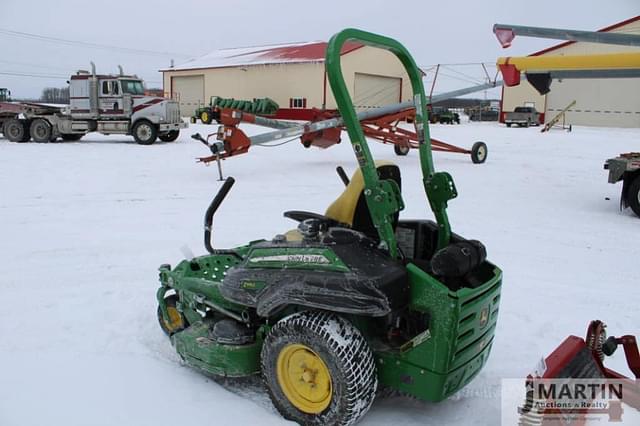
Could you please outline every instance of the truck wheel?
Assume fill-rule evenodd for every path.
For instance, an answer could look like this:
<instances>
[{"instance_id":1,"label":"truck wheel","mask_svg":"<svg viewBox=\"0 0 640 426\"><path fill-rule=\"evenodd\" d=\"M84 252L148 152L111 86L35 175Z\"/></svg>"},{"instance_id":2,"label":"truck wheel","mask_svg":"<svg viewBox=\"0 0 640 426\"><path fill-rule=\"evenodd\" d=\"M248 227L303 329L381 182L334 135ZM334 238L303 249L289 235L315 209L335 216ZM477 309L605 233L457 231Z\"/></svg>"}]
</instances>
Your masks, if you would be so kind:
<instances>
[{"instance_id":1,"label":"truck wheel","mask_svg":"<svg viewBox=\"0 0 640 426\"><path fill-rule=\"evenodd\" d=\"M78 141L85 135L81 134L62 134L61 137L64 141Z\"/></svg>"},{"instance_id":2,"label":"truck wheel","mask_svg":"<svg viewBox=\"0 0 640 426\"><path fill-rule=\"evenodd\" d=\"M27 142L30 138L28 122L14 118L13 118L5 122L3 132L5 136L9 141L14 142Z\"/></svg>"},{"instance_id":3,"label":"truck wheel","mask_svg":"<svg viewBox=\"0 0 640 426\"><path fill-rule=\"evenodd\" d=\"M485 162L488 154L488 149L487 145L483 142L479 141L474 143L471 150L471 159L474 164L481 164Z\"/></svg>"},{"instance_id":4,"label":"truck wheel","mask_svg":"<svg viewBox=\"0 0 640 426\"><path fill-rule=\"evenodd\" d=\"M211 124L212 120L212 116L209 111L202 111L200 114L200 119L203 124Z\"/></svg>"},{"instance_id":5,"label":"truck wheel","mask_svg":"<svg viewBox=\"0 0 640 426\"><path fill-rule=\"evenodd\" d=\"M358 330L349 321L333 313L314 311L306 311L293 314L279 321L266 336L261 353L262 375L272 401L283 417L305 425L352 425L369 410L376 393L377 378L373 354L367 342Z\"/></svg>"},{"instance_id":6,"label":"truck wheel","mask_svg":"<svg viewBox=\"0 0 640 426\"><path fill-rule=\"evenodd\" d=\"M49 142L53 140L53 130L51 124L47 120L40 118L33 120L30 127L30 133L32 138L35 142L44 143Z\"/></svg>"},{"instance_id":7,"label":"truck wheel","mask_svg":"<svg viewBox=\"0 0 640 426\"><path fill-rule=\"evenodd\" d=\"M161 141L166 142L172 142L176 140L179 136L179 131L177 130L173 130L166 133L162 134L158 136Z\"/></svg>"},{"instance_id":8,"label":"truck wheel","mask_svg":"<svg viewBox=\"0 0 640 426\"><path fill-rule=\"evenodd\" d=\"M178 299L176 295L169 295L165 300L169 321L166 321L163 317L160 307L158 307L157 316L161 329L169 336L177 332L182 330L188 326L187 319L176 309Z\"/></svg>"},{"instance_id":9,"label":"truck wheel","mask_svg":"<svg viewBox=\"0 0 640 426\"><path fill-rule=\"evenodd\" d=\"M132 133L137 143L143 145L150 145L154 143L157 138L157 127L148 121L144 120L139 121L133 126Z\"/></svg>"},{"instance_id":10,"label":"truck wheel","mask_svg":"<svg viewBox=\"0 0 640 426\"><path fill-rule=\"evenodd\" d=\"M398 144L394 144L394 151L396 155L401 156L405 156L409 154L410 148L409 146L400 145Z\"/></svg>"},{"instance_id":11,"label":"truck wheel","mask_svg":"<svg viewBox=\"0 0 640 426\"><path fill-rule=\"evenodd\" d=\"M626 195L627 199L627 203L638 217L640 217L640 174L638 174L631 182Z\"/></svg>"}]
</instances>

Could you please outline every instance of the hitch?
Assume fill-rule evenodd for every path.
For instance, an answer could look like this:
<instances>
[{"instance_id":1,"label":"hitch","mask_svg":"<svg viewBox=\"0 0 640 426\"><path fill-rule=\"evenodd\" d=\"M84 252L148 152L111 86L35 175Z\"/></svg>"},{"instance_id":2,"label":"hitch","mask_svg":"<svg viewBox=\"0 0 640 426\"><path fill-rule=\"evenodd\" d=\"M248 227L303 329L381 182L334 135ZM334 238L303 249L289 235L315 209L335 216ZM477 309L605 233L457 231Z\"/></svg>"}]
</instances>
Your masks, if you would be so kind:
<instances>
[{"instance_id":1,"label":"hitch","mask_svg":"<svg viewBox=\"0 0 640 426\"><path fill-rule=\"evenodd\" d=\"M205 157L197 158L198 162L205 162L205 164L215 160L218 166L219 180L220 181L224 180L222 171L221 160L223 159L226 152L224 143L219 141L209 144L208 140L213 134L208 135L206 140L198 133L191 135L192 139L193 139L201 142L209 148L213 155L209 157Z\"/></svg>"}]
</instances>

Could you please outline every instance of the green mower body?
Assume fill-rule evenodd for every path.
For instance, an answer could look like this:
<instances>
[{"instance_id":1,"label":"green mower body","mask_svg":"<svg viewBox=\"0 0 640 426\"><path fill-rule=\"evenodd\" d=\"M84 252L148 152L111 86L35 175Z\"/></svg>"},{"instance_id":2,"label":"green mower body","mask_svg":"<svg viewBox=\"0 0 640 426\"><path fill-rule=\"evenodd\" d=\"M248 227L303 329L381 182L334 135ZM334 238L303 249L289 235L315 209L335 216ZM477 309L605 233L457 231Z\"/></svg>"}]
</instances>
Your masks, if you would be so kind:
<instances>
[{"instance_id":1,"label":"green mower body","mask_svg":"<svg viewBox=\"0 0 640 426\"><path fill-rule=\"evenodd\" d=\"M476 376L487 360L493 343L499 307L502 271L487 260L483 244L452 234L446 212L447 202L458 195L450 174L433 170L426 106L421 74L407 50L395 40L350 28L339 33L329 42L326 61L327 74L360 167L349 180L340 168L346 191L323 214L295 211L285 212L285 216L299 223L297 230L232 249L216 250L210 244L212 217L235 181L229 177L208 209L205 218L205 245L210 254L160 267L160 287L157 293L159 321L182 358L191 366L218 376L239 377L261 373L276 407L285 417L306 424L352 424L369 409L378 383L428 401L441 401L456 392ZM374 163L340 70L340 51L347 39L390 50L402 61L410 77L413 87L420 160L424 188L436 221L400 219L403 207L400 172L396 165ZM296 389L297 362L300 366L299 382L310 387ZM328 396L317 390L324 386Z\"/></svg>"},{"instance_id":2,"label":"green mower body","mask_svg":"<svg viewBox=\"0 0 640 426\"><path fill-rule=\"evenodd\" d=\"M351 321L366 337L373 349L380 383L425 400L439 401L459 390L477 374L487 360L493 341L500 297L501 271L487 260L460 282L445 284L411 261L405 265L391 261L383 255L376 261L388 262L369 274L363 273L363 264L350 263L349 256L359 258L375 254L375 248L363 242L346 241L358 235L343 235L344 243L312 241L290 242L282 240L256 242L232 251L236 254L212 254L181 262L173 270L166 264L160 268L160 289L157 299L161 307L167 293L173 290L180 300L178 307L189 326L171 336L178 353L191 365L215 375L236 377L259 373L261 344L271 324L295 312L308 309L321 309L339 313ZM435 250L437 227L432 221L399 221L397 229L404 241L399 245L404 252L417 254L416 263L423 264ZM232 311L243 324L243 318L256 321L249 329L255 334L255 340L240 344L219 344L211 334L211 325L225 317L224 310ZM454 235L454 241L463 239Z\"/></svg>"}]
</instances>

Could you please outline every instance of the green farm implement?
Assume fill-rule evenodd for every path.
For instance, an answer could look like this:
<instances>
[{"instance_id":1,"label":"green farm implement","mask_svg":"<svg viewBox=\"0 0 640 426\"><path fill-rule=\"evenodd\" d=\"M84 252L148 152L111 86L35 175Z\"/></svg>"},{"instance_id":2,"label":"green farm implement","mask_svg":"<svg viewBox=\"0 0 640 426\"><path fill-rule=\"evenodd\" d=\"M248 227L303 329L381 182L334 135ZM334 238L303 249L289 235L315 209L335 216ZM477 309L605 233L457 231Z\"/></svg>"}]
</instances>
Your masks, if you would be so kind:
<instances>
[{"instance_id":1,"label":"green farm implement","mask_svg":"<svg viewBox=\"0 0 640 426\"><path fill-rule=\"evenodd\" d=\"M488 359L495 333L501 290L502 271L487 260L483 244L452 233L447 214L447 203L458 195L451 175L434 171L422 75L406 48L393 39L354 29L346 29L332 37L326 52L326 71L341 117L317 123L319 132L339 126L346 128L359 166L350 179L340 167L337 172L347 187L323 214L289 210L283 215L299 223L297 228L269 239L256 241L231 249L216 249L211 242L213 217L235 182L229 176L205 213L204 243L209 254L160 267L160 287L157 292L159 322L182 359L189 365L215 376L238 377L260 374L278 411L286 418L302 424L333 425L353 425L369 410L379 385L428 401L441 401L465 386L476 376ZM402 62L411 80L415 113L414 123L424 190L435 220L399 218L404 205L401 193L401 174L397 165L374 161L342 75L340 51L346 41L354 41L390 51ZM278 139L282 133L305 131L292 127L263 135L263 139Z\"/></svg>"},{"instance_id":2,"label":"green farm implement","mask_svg":"<svg viewBox=\"0 0 640 426\"><path fill-rule=\"evenodd\" d=\"M209 105L197 109L191 119L193 124L199 118L203 124L211 124L212 121L218 121L221 109L232 109L258 115L274 115L279 108L278 104L270 98L261 98L250 101L244 100L238 100L231 98L224 98L216 96L212 96Z\"/></svg>"}]
</instances>

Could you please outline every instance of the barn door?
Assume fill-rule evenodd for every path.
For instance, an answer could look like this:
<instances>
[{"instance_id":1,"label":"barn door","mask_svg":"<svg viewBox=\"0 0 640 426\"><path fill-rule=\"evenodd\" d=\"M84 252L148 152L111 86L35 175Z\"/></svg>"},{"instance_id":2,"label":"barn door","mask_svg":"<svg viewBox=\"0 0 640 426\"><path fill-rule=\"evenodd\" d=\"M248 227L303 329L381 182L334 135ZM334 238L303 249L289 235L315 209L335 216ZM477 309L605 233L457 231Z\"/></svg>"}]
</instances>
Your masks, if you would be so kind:
<instances>
[{"instance_id":1,"label":"barn door","mask_svg":"<svg viewBox=\"0 0 640 426\"><path fill-rule=\"evenodd\" d=\"M393 77L361 73L355 73L355 81L353 103L357 110L382 106L397 103L401 101L401 91L402 79L397 77Z\"/></svg>"},{"instance_id":2,"label":"barn door","mask_svg":"<svg viewBox=\"0 0 640 426\"><path fill-rule=\"evenodd\" d=\"M176 93L180 104L180 112L182 116L189 116L193 115L196 109L204 104L204 75L196 75L194 76L176 76L172 77L172 91Z\"/></svg>"}]
</instances>

